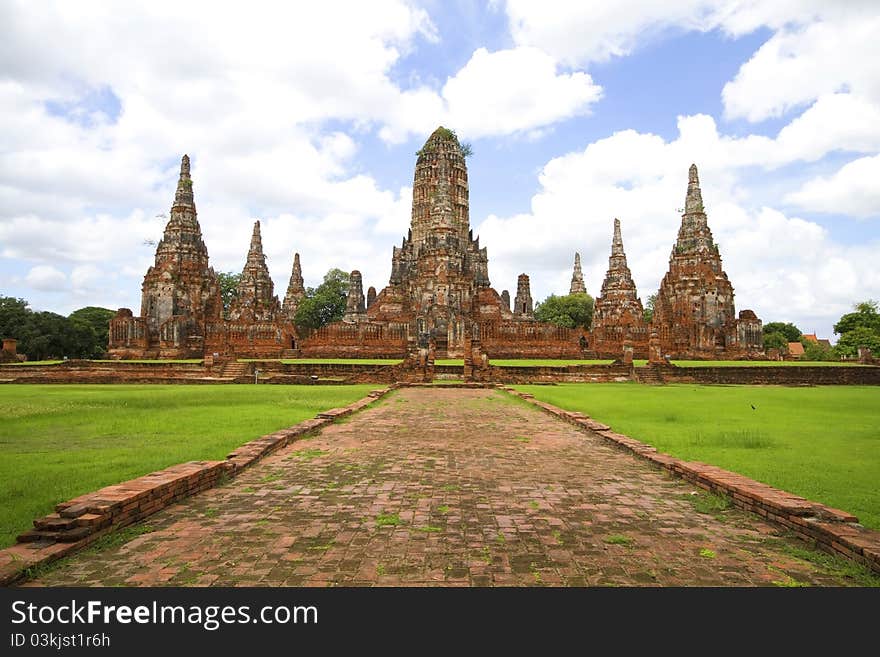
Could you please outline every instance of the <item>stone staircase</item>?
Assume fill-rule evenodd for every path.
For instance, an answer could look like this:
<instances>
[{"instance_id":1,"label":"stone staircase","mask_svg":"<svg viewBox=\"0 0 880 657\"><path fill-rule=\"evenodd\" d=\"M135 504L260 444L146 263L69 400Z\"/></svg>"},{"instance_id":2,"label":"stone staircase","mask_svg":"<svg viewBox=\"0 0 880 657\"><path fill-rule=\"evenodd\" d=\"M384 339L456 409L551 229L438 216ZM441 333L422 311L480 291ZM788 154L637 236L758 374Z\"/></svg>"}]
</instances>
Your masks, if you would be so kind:
<instances>
[{"instance_id":1,"label":"stone staircase","mask_svg":"<svg viewBox=\"0 0 880 657\"><path fill-rule=\"evenodd\" d=\"M660 370L657 368L649 366L634 368L635 375L639 383L654 385L663 385L665 381Z\"/></svg>"},{"instance_id":2,"label":"stone staircase","mask_svg":"<svg viewBox=\"0 0 880 657\"><path fill-rule=\"evenodd\" d=\"M220 373L220 378L228 378L236 381L245 379L252 375L252 363L235 361L230 361L225 363Z\"/></svg>"}]
</instances>

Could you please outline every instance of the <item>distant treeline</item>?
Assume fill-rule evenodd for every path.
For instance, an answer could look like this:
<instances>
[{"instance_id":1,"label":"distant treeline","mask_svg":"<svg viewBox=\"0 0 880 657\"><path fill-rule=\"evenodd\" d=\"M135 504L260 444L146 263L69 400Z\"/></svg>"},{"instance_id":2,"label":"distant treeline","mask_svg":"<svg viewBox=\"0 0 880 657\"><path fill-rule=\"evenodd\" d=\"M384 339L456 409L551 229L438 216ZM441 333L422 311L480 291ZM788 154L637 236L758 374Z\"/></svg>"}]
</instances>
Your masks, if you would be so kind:
<instances>
[{"instance_id":1,"label":"distant treeline","mask_svg":"<svg viewBox=\"0 0 880 657\"><path fill-rule=\"evenodd\" d=\"M17 340L17 353L26 355L30 361L69 358L101 358L107 350L109 322L116 312L104 308L89 306L74 311L67 317L47 311L33 311L26 300L12 297L0 296L0 338L13 338Z\"/></svg>"}]
</instances>

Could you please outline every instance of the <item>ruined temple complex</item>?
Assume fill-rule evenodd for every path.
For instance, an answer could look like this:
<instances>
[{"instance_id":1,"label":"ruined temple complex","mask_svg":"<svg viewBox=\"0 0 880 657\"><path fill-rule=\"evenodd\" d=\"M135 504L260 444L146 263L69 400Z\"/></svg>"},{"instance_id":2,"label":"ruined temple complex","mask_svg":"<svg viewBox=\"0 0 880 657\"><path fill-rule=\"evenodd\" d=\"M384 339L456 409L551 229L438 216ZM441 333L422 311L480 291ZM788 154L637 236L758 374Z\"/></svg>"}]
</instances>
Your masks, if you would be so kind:
<instances>
[{"instance_id":1,"label":"ruined temple complex","mask_svg":"<svg viewBox=\"0 0 880 657\"><path fill-rule=\"evenodd\" d=\"M762 323L750 309L735 315L732 286L721 266L720 254L707 223L696 166L690 168L685 210L668 269L657 294L652 322L648 322L624 253L620 221L615 218L608 270L595 303L591 329L571 329L536 321L528 274L519 275L513 304L507 289L500 294L490 284L487 252L470 228L468 173L462 148L454 132L440 126L419 150L414 175L411 226L399 246L392 248L390 281L383 290L365 289L360 271L352 271L343 319L298 337L294 324L297 309L306 295L299 254L295 254L288 286L282 303L276 296L263 251L260 224L256 222L235 297L224 312L218 276L210 266L196 213L188 157L184 155L170 218L143 283L140 317L123 307L110 322L110 354L116 358L190 358L216 354L233 357L276 358L283 356L408 358L417 353L435 358L508 358L650 358L653 363L669 358L762 358ZM576 252L569 294L586 294L580 256Z\"/></svg>"}]
</instances>

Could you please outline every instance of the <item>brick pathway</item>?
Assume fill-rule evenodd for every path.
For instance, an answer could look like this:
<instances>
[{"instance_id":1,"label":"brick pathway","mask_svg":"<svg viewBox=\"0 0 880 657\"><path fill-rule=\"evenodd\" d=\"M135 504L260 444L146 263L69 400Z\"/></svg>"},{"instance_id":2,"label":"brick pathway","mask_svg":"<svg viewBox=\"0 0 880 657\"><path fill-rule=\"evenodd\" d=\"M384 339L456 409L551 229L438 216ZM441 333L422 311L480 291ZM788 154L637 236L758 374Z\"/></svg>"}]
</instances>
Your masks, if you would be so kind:
<instances>
[{"instance_id":1,"label":"brick pathway","mask_svg":"<svg viewBox=\"0 0 880 657\"><path fill-rule=\"evenodd\" d=\"M708 516L695 511L696 489L504 393L492 390L408 388L396 392L373 407L270 456L229 483L154 515L145 524L154 529L123 545L77 554L29 585L458 585L701 585L843 584L847 581L816 570L789 552L804 545L778 536L777 530L756 517L734 509Z\"/></svg>"}]
</instances>

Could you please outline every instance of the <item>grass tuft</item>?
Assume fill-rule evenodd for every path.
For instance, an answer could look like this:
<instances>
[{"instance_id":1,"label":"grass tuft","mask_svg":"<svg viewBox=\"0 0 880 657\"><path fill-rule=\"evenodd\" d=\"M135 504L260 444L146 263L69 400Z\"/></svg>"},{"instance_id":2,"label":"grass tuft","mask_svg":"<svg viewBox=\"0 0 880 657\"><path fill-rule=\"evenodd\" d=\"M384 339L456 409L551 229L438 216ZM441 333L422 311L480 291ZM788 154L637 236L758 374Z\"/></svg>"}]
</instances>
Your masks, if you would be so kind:
<instances>
[{"instance_id":1,"label":"grass tuft","mask_svg":"<svg viewBox=\"0 0 880 657\"><path fill-rule=\"evenodd\" d=\"M398 514L381 514L376 517L375 522L377 527L388 526L397 526L403 523L402 522Z\"/></svg>"},{"instance_id":2,"label":"grass tuft","mask_svg":"<svg viewBox=\"0 0 880 657\"><path fill-rule=\"evenodd\" d=\"M605 537L604 542L615 545L621 545L629 547L634 544L634 539L631 538L624 535L616 534Z\"/></svg>"}]
</instances>

